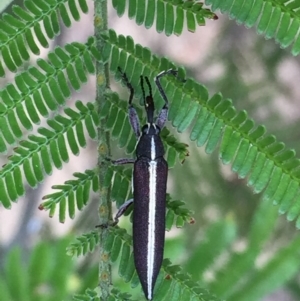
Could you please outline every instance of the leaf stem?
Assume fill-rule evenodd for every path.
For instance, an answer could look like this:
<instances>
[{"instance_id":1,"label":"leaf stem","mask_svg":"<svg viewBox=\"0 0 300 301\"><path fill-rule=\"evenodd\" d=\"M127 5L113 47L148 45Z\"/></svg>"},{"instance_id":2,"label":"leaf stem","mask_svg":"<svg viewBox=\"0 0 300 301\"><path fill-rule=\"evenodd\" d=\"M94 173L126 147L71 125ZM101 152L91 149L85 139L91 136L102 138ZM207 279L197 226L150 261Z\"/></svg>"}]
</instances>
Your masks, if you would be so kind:
<instances>
[{"instance_id":1,"label":"leaf stem","mask_svg":"<svg viewBox=\"0 0 300 301\"><path fill-rule=\"evenodd\" d=\"M107 225L112 219L110 193L110 189L104 188L104 178L107 171L109 162L105 158L110 157L110 136L105 130L106 119L104 118L100 120L98 128L98 157L99 179L99 195L100 199L99 212L99 217L100 225ZM108 231L107 227L100 227L100 240L99 277L99 283L101 294L101 300L106 301L110 295L111 275L111 267L109 261L109 254L103 247L108 236ZM94 5L94 24L97 47L98 51L102 54L105 43L100 35L107 31L107 0L95 0ZM96 61L96 102L99 115L106 101L105 91L109 86L109 73L108 64L101 61Z\"/></svg>"}]
</instances>

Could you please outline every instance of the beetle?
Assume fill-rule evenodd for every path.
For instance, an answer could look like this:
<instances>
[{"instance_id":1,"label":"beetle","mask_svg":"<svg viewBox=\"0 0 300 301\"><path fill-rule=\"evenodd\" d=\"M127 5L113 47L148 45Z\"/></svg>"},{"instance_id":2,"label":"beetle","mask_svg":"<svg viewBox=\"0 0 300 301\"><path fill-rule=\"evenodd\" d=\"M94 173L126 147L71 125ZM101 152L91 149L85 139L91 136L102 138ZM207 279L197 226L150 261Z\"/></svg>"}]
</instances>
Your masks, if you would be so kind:
<instances>
[{"instance_id":1,"label":"beetle","mask_svg":"<svg viewBox=\"0 0 300 301\"><path fill-rule=\"evenodd\" d=\"M166 122L168 114L168 100L159 80L164 76L170 74L176 77L178 72L172 69L160 72L155 78L155 83L164 101L164 105L154 122L154 114L155 108L152 93L152 88L148 77L141 76L140 81L145 109L147 117L147 122L140 130L140 123L135 109L132 103L134 94L134 90L126 75L119 66L118 70L123 80L130 92L128 114L130 124L138 140L135 151L136 153L136 159L119 159L111 162L117 165L130 163L134 164L133 173L133 198L125 202L119 209L115 218L116 224L119 218L133 202L134 203L133 216L133 251L135 267L145 295L148 300L153 299L153 292L155 284L163 259L165 232L166 194L168 171L168 166L167 162L164 158L164 147L160 135L160 133ZM146 81L149 91L149 95L145 96L144 81Z\"/></svg>"}]
</instances>

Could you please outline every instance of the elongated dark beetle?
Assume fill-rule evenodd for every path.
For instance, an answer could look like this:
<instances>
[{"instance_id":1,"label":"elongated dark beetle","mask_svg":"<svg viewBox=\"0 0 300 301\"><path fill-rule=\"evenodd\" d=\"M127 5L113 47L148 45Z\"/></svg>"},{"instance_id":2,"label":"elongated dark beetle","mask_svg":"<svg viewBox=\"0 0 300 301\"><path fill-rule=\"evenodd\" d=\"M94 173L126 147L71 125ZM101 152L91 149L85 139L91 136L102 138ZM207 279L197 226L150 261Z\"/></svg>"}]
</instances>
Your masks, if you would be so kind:
<instances>
[{"instance_id":1,"label":"elongated dark beetle","mask_svg":"<svg viewBox=\"0 0 300 301\"><path fill-rule=\"evenodd\" d=\"M165 103L154 123L154 114L155 108L152 93L151 85L148 77L140 76L144 104L147 115L147 123L142 128L140 133L140 123L135 109L132 103L134 94L134 90L125 73L119 68L123 80L127 86L130 92L128 115L131 126L138 140L136 147L136 159L120 159L113 161L113 164L123 164L134 163L133 178L133 198L125 202L119 209L115 217L116 223L118 219L134 201L133 218L133 241L134 263L145 295L148 300L152 300L154 287L159 271L161 267L163 258L165 234L166 190L168 171L168 165L164 157L164 149L162 141L160 137L160 132L166 123L168 112L168 100L160 82L161 77L170 74L177 76L177 71L171 69L160 73L155 78L155 83ZM149 95L145 96L144 79L149 87Z\"/></svg>"}]
</instances>

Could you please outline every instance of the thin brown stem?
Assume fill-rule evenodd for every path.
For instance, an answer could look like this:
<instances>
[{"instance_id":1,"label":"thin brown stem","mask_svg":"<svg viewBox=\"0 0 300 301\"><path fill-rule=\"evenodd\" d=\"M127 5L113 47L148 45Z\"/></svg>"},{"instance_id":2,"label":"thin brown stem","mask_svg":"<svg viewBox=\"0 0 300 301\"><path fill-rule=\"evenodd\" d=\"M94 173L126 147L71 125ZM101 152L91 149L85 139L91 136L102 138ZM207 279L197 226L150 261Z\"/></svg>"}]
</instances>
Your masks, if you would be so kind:
<instances>
[{"instance_id":1,"label":"thin brown stem","mask_svg":"<svg viewBox=\"0 0 300 301\"><path fill-rule=\"evenodd\" d=\"M104 178L108 168L109 162L105 159L110 156L110 145L109 143L110 139L109 135L105 130L106 118L100 120L100 123L98 127L98 157L99 179L99 195L100 199L99 212L99 220L101 225L108 225L112 220L110 193L110 190L103 186ZM100 246L99 275L99 284L101 292L101 300L106 301L110 295L111 275L111 268L109 260L109 254L103 247L109 234L109 230L108 227L99 227L101 241ZM105 64L101 61L96 61L96 100L99 116L106 101L105 92L109 85L109 73L108 64ZM97 42L97 49L101 54L105 43L100 35L107 31L107 0L95 0L95 15L94 19L95 35Z\"/></svg>"}]
</instances>

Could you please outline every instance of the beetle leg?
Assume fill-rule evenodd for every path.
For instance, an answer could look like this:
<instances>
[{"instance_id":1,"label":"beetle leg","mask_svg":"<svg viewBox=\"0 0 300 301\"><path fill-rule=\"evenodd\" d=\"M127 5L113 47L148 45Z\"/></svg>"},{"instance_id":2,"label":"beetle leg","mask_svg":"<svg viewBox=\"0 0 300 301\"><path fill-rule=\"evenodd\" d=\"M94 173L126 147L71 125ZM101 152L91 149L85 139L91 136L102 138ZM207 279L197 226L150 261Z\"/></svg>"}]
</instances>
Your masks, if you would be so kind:
<instances>
[{"instance_id":1,"label":"beetle leg","mask_svg":"<svg viewBox=\"0 0 300 301\"><path fill-rule=\"evenodd\" d=\"M130 199L125 202L125 203L121 205L114 219L115 220L113 224L115 225L117 224L119 219L125 212L129 206L133 203L133 199ZM112 162L112 164L117 165L131 164L135 163L135 159L129 158L121 158L116 160L106 159Z\"/></svg>"},{"instance_id":2,"label":"beetle leg","mask_svg":"<svg viewBox=\"0 0 300 301\"><path fill-rule=\"evenodd\" d=\"M165 104L162 109L159 113L156 121L156 125L161 129L163 128L167 120L168 112L168 100L164 90L163 89L160 82L160 78L166 75L171 74L177 78L178 72L177 70L169 69L170 70L163 71L156 76L155 79L155 83L162 97L165 102ZM180 81L185 82L185 80L184 79L180 79Z\"/></svg>"},{"instance_id":3,"label":"beetle leg","mask_svg":"<svg viewBox=\"0 0 300 301\"><path fill-rule=\"evenodd\" d=\"M118 72L119 71L121 75L123 80L130 92L129 101L129 107L128 111L129 121L134 132L137 138L141 137L140 136L140 126L139 119L137 115L136 111L132 104L133 97L134 95L134 91L133 87L129 81L126 75L119 66L118 68Z\"/></svg>"},{"instance_id":4,"label":"beetle leg","mask_svg":"<svg viewBox=\"0 0 300 301\"><path fill-rule=\"evenodd\" d=\"M164 107L168 107L168 100L166 95L162 87L160 82L160 78L166 75L171 74L175 76L177 76L178 72L177 70L170 69L168 70L162 71L162 72L158 74L155 78L155 83L161 95L165 102L165 103Z\"/></svg>"},{"instance_id":5,"label":"beetle leg","mask_svg":"<svg viewBox=\"0 0 300 301\"><path fill-rule=\"evenodd\" d=\"M160 93L165 103L162 109L159 113L156 121L156 125L161 129L163 128L167 120L168 112L168 100L166 95L162 87L160 82L160 78L168 74L172 74L175 76L177 76L177 71L176 71L172 69L168 69L170 70L163 71L156 76L155 78L155 82Z\"/></svg>"},{"instance_id":6,"label":"beetle leg","mask_svg":"<svg viewBox=\"0 0 300 301\"><path fill-rule=\"evenodd\" d=\"M136 111L132 104L130 102L128 112L129 121L134 132L136 137L139 138L140 136L140 125L138 116Z\"/></svg>"},{"instance_id":7,"label":"beetle leg","mask_svg":"<svg viewBox=\"0 0 300 301\"><path fill-rule=\"evenodd\" d=\"M115 225L118 223L119 219L125 212L128 208L133 202L133 199L129 199L119 207L118 211L114 219L113 225ZM111 161L114 165L118 165L129 164L135 163L135 159L125 158L120 158L122 159L112 160Z\"/></svg>"},{"instance_id":8,"label":"beetle leg","mask_svg":"<svg viewBox=\"0 0 300 301\"><path fill-rule=\"evenodd\" d=\"M119 220L120 217L125 213L129 206L131 206L134 200L132 199L127 200L124 204L123 204L119 207L118 211L114 219L115 220L114 224L117 224Z\"/></svg>"},{"instance_id":9,"label":"beetle leg","mask_svg":"<svg viewBox=\"0 0 300 301\"><path fill-rule=\"evenodd\" d=\"M136 160L132 158L122 158L115 160L107 159L109 162L110 160L113 165L118 165L133 164Z\"/></svg>"},{"instance_id":10,"label":"beetle leg","mask_svg":"<svg viewBox=\"0 0 300 301\"><path fill-rule=\"evenodd\" d=\"M164 106L160 112L158 116L156 121L156 125L161 129L163 128L167 120L168 112L168 107L169 106L165 105Z\"/></svg>"}]
</instances>

